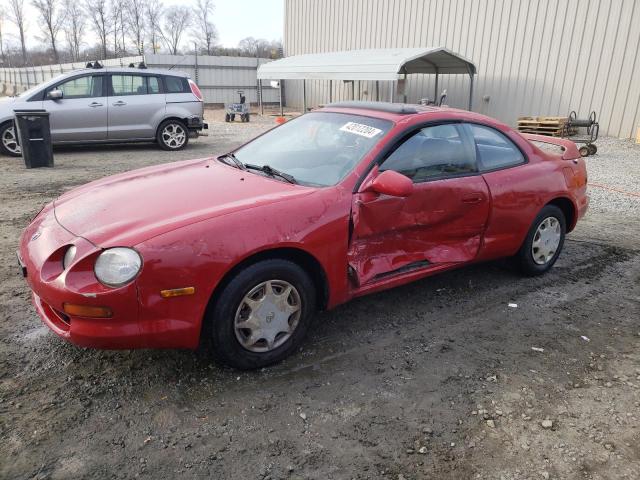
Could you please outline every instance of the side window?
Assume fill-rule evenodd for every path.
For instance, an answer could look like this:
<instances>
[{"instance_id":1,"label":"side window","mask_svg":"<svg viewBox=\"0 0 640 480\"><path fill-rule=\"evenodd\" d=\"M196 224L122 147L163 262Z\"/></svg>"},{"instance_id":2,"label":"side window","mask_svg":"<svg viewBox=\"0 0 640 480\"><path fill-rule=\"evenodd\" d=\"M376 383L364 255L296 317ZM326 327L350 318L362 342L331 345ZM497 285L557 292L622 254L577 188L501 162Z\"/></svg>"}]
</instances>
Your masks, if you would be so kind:
<instances>
[{"instance_id":1,"label":"side window","mask_svg":"<svg viewBox=\"0 0 640 480\"><path fill-rule=\"evenodd\" d=\"M434 179L473 173L477 172L475 146L469 137L465 128L459 124L446 124L423 128L398 147L381 165L380 171L393 170L403 174L412 179L414 183Z\"/></svg>"},{"instance_id":2,"label":"side window","mask_svg":"<svg viewBox=\"0 0 640 480\"><path fill-rule=\"evenodd\" d=\"M133 75L114 75L111 76L113 92L113 96L130 95L143 95L147 93L147 88L145 78L145 76Z\"/></svg>"},{"instance_id":3,"label":"side window","mask_svg":"<svg viewBox=\"0 0 640 480\"><path fill-rule=\"evenodd\" d=\"M166 87L166 93L183 93L186 91L184 85L184 79L180 77L165 76L164 78Z\"/></svg>"},{"instance_id":4,"label":"side window","mask_svg":"<svg viewBox=\"0 0 640 480\"><path fill-rule=\"evenodd\" d=\"M479 157L480 168L484 171L510 167L524 163L525 159L520 150L503 134L492 128L475 124L468 124L473 135L476 144Z\"/></svg>"},{"instance_id":5,"label":"side window","mask_svg":"<svg viewBox=\"0 0 640 480\"><path fill-rule=\"evenodd\" d=\"M102 96L102 76L84 76L72 79L60 84L55 87L63 92L63 98L68 99L89 98Z\"/></svg>"},{"instance_id":6,"label":"side window","mask_svg":"<svg viewBox=\"0 0 640 480\"><path fill-rule=\"evenodd\" d=\"M156 94L160 93L160 88L159 81L158 77L153 77L149 76L151 77L147 77L148 85L148 93L151 94Z\"/></svg>"}]
</instances>

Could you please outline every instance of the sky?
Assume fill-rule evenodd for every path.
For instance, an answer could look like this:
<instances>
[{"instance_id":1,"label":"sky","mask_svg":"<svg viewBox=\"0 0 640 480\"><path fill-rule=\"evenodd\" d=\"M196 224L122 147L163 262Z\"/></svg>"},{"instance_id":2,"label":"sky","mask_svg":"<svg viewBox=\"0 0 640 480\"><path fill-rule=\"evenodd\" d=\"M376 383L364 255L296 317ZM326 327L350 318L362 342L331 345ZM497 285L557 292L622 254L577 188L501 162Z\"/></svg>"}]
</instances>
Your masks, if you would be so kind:
<instances>
[{"instance_id":1,"label":"sky","mask_svg":"<svg viewBox=\"0 0 640 480\"><path fill-rule=\"evenodd\" d=\"M226 47L236 47L240 40L249 36L271 40L282 39L284 18L283 7L283 0L214 0L215 7L213 20L219 34L219 43ZM34 47L41 43L40 39L42 35L38 26L37 14L31 5L29 0L25 0L25 16L27 20L27 43L29 47ZM7 35L7 40L14 46L19 45L19 38L13 25L5 21L2 29ZM195 0L163 0L164 6L175 5L190 5ZM86 41L93 42L95 38L92 33L88 30ZM59 41L64 40L61 32ZM6 3L0 0L0 5Z\"/></svg>"}]
</instances>

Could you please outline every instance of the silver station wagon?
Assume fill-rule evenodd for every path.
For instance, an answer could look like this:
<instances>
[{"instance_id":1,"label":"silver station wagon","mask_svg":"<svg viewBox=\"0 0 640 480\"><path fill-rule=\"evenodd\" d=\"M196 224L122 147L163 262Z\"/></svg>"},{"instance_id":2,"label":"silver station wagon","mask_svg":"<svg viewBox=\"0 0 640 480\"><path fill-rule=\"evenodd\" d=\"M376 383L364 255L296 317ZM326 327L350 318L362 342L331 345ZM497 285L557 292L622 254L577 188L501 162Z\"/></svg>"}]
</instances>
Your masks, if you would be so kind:
<instances>
[{"instance_id":1,"label":"silver station wagon","mask_svg":"<svg viewBox=\"0 0 640 480\"><path fill-rule=\"evenodd\" d=\"M50 113L51 138L55 145L74 144L139 142L155 142L164 150L179 150L186 146L190 137L195 138L207 125L203 119L204 106L203 97L197 85L185 74L179 72L141 68L103 68L98 65L63 74L24 92L18 96L0 99L0 153L12 156L21 156L13 124L14 110L24 110L43 109Z\"/></svg>"}]
</instances>

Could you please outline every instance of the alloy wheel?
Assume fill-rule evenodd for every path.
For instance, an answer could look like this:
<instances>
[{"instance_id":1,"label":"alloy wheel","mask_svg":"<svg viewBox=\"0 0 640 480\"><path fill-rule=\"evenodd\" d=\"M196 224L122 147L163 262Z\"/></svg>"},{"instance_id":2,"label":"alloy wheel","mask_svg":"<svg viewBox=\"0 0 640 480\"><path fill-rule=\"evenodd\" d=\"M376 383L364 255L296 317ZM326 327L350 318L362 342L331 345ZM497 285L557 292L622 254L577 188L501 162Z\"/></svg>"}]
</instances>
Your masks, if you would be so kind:
<instances>
[{"instance_id":1,"label":"alloy wheel","mask_svg":"<svg viewBox=\"0 0 640 480\"><path fill-rule=\"evenodd\" d=\"M166 146L172 149L176 149L182 147L186 140L186 133L184 128L180 124L174 123L168 123L162 131L161 137Z\"/></svg>"},{"instance_id":2,"label":"alloy wheel","mask_svg":"<svg viewBox=\"0 0 640 480\"><path fill-rule=\"evenodd\" d=\"M2 138L1 140L4 147L9 151L16 154L21 154L21 148L18 144L16 135L14 127L11 127L4 130L2 134Z\"/></svg>"}]
</instances>

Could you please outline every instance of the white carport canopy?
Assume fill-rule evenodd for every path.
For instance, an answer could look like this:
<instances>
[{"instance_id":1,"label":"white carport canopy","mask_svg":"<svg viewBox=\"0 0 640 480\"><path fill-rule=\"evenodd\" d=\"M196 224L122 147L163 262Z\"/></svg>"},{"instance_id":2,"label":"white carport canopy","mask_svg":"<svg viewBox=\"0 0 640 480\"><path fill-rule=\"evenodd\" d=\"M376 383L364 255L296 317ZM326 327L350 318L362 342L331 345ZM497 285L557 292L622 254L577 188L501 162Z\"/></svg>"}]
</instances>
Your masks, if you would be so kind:
<instances>
[{"instance_id":1,"label":"white carport canopy","mask_svg":"<svg viewBox=\"0 0 640 480\"><path fill-rule=\"evenodd\" d=\"M476 70L475 65L468 59L444 47L426 48L417 48L368 49L298 55L263 64L258 68L257 79L288 80L336 80L395 81L409 74L436 74L436 97L437 93L438 74L465 74L471 77L469 108L471 108L473 81Z\"/></svg>"}]
</instances>

